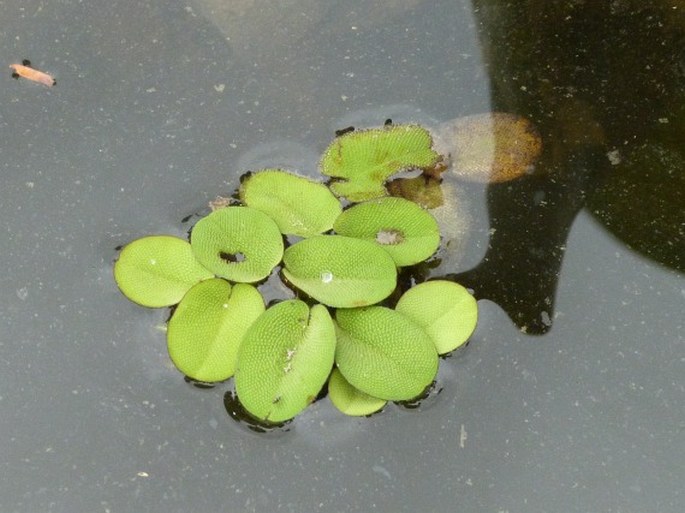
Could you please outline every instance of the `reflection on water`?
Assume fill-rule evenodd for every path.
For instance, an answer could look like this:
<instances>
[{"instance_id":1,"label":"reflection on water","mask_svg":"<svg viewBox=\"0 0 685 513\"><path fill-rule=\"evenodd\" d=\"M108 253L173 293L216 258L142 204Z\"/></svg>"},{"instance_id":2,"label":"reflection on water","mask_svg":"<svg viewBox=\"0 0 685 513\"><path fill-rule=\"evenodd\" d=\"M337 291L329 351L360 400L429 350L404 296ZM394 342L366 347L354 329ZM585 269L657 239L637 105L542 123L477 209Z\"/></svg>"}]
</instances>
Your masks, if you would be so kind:
<instances>
[{"instance_id":1,"label":"reflection on water","mask_svg":"<svg viewBox=\"0 0 685 513\"><path fill-rule=\"evenodd\" d=\"M255 433L266 434L277 437L281 436L291 430L291 420L278 423L269 423L265 421L261 421L251 416L240 402L234 390L229 390L224 393L224 407L229 417L235 421L237 425Z\"/></svg>"},{"instance_id":2,"label":"reflection on water","mask_svg":"<svg viewBox=\"0 0 685 513\"><path fill-rule=\"evenodd\" d=\"M487 59L493 88L493 110L516 113L532 119L543 137L543 154L539 166L545 173L504 184L491 184L486 191L492 233L486 254L479 266L452 277L476 290L476 296L494 299L521 328L529 333L544 333L551 327L556 287L568 232L579 210L586 207L601 220L610 232L631 247L666 266L681 272L685 270L685 158L685 124L684 55L685 19L678 9L665 2L616 1L612 2L473 1L482 29L480 35Z\"/></svg>"}]
</instances>

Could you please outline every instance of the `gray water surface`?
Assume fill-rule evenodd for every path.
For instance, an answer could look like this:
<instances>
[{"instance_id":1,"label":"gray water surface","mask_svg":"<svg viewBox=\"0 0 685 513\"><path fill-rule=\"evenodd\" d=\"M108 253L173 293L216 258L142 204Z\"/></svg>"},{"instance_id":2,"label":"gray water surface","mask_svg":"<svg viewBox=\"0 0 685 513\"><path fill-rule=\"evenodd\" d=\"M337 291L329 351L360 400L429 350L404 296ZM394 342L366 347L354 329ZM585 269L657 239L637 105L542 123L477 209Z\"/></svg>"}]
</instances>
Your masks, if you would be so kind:
<instances>
[{"instance_id":1,"label":"gray water surface","mask_svg":"<svg viewBox=\"0 0 685 513\"><path fill-rule=\"evenodd\" d=\"M182 218L205 208L208 200L236 189L239 175L253 165L282 164L315 174L317 157L347 120L437 122L496 109L528 116L541 126L545 149L561 147L534 109L549 109L549 97L540 95L528 104L510 101L503 81L520 95L548 94L561 99L573 91L545 82L515 82L525 72L497 67L497 46L519 43L498 38L497 20L536 32L555 8L539 10L539 23L527 25L499 2L452 2L316 2L289 0L280 12L265 2L93 2L0 1L3 20L0 36L3 66L26 58L58 79L54 88L11 79L10 70L0 76L0 150L2 226L0 324L0 512L416 512L681 512L684 448L683 369L685 278L677 268L633 250L582 204L586 189L564 219L549 309L507 311L485 290L480 296L480 321L468 347L440 363L439 394L416 411L390 405L383 414L361 419L344 417L325 399L308 408L285 433L260 436L235 423L224 411L223 396L229 385L203 391L186 384L168 360L162 326L168 312L140 308L122 297L111 276L116 247L144 235L160 233L184 236L191 225ZM465 185L475 226L474 244L486 244L493 189ZM613 2L620 18L608 31L644 14L628 3ZM465 274L475 264L468 256L445 271ZM650 15L685 30L656 3ZM578 9L573 31L596 30ZM527 245L525 225L511 237ZM682 130L671 112L670 135ZM486 246L469 250L480 260ZM616 131L607 130L607 151ZM543 326L533 335L525 325Z\"/></svg>"}]
</instances>

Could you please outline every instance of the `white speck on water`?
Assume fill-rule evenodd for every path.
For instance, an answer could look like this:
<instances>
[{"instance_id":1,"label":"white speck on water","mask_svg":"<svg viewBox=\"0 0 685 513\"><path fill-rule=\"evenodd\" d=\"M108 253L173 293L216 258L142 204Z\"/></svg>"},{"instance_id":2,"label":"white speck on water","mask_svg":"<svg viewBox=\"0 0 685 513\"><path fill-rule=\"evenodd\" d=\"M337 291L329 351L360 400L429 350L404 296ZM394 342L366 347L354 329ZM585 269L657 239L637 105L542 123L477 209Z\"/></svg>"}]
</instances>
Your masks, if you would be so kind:
<instances>
[{"instance_id":1,"label":"white speck on water","mask_svg":"<svg viewBox=\"0 0 685 513\"><path fill-rule=\"evenodd\" d=\"M23 301L27 299L28 295L28 289L27 287L23 287L21 288L16 290L16 294L19 299Z\"/></svg>"},{"instance_id":2,"label":"white speck on water","mask_svg":"<svg viewBox=\"0 0 685 513\"><path fill-rule=\"evenodd\" d=\"M533 201L535 205L540 206L546 206L547 204L545 191L539 190L534 193L533 197Z\"/></svg>"},{"instance_id":3,"label":"white speck on water","mask_svg":"<svg viewBox=\"0 0 685 513\"><path fill-rule=\"evenodd\" d=\"M150 259L149 263L151 264L149 265L156 265L157 262L156 259Z\"/></svg>"},{"instance_id":4,"label":"white speck on water","mask_svg":"<svg viewBox=\"0 0 685 513\"><path fill-rule=\"evenodd\" d=\"M615 149L608 152L606 153L607 157L612 165L617 165L621 163L621 155L619 149Z\"/></svg>"},{"instance_id":5,"label":"white speck on water","mask_svg":"<svg viewBox=\"0 0 685 513\"><path fill-rule=\"evenodd\" d=\"M391 481L392 477L391 475L386 468L380 465L373 465L372 469L373 471L382 475Z\"/></svg>"},{"instance_id":6,"label":"white speck on water","mask_svg":"<svg viewBox=\"0 0 685 513\"><path fill-rule=\"evenodd\" d=\"M322 271L320 275L320 276L322 283L327 283L325 284L332 282L333 278L333 274L329 271Z\"/></svg>"},{"instance_id":7,"label":"white speck on water","mask_svg":"<svg viewBox=\"0 0 685 513\"><path fill-rule=\"evenodd\" d=\"M546 311L542 311L540 315L542 323L546 326L549 327L553 324L552 323L549 313Z\"/></svg>"},{"instance_id":8,"label":"white speck on water","mask_svg":"<svg viewBox=\"0 0 685 513\"><path fill-rule=\"evenodd\" d=\"M462 423L460 427L460 431L459 444L460 448L465 448L465 443L467 439L467 434L464 423L463 425Z\"/></svg>"}]
</instances>

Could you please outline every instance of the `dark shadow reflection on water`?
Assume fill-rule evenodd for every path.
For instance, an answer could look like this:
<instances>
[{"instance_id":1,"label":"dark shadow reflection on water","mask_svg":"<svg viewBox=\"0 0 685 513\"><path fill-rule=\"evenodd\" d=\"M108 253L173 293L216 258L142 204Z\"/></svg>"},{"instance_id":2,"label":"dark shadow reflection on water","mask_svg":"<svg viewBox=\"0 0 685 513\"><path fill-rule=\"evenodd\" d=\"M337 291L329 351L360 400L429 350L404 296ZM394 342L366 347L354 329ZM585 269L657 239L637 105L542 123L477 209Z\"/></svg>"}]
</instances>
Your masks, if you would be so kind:
<instances>
[{"instance_id":1,"label":"dark shadow reflection on water","mask_svg":"<svg viewBox=\"0 0 685 513\"><path fill-rule=\"evenodd\" d=\"M534 175L516 181L488 186L487 200L492 232L486 256L476 268L449 276L475 290L476 296L497 301L524 332L541 335L552 327L555 291L569 230L580 209L587 208L618 238L640 253L674 270L685 271L685 176L683 148L685 92L683 88L684 64L685 18L665 2L578 2L504 1L475 0L474 11L481 24L480 36L492 81L493 110L523 115L535 123L543 137L543 153Z\"/></svg>"}]
</instances>

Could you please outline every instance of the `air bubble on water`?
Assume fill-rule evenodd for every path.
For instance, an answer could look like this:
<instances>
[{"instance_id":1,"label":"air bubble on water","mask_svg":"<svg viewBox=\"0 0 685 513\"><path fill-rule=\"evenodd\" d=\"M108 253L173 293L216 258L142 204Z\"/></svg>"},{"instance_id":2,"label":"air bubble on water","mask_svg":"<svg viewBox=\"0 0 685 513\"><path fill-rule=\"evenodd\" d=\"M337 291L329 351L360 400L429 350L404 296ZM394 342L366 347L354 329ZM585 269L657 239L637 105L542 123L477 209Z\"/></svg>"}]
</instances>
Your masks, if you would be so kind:
<instances>
[{"instance_id":1,"label":"air bubble on water","mask_svg":"<svg viewBox=\"0 0 685 513\"><path fill-rule=\"evenodd\" d=\"M328 283L332 282L333 278L333 274L329 271L323 271L320 276L322 283Z\"/></svg>"}]
</instances>

